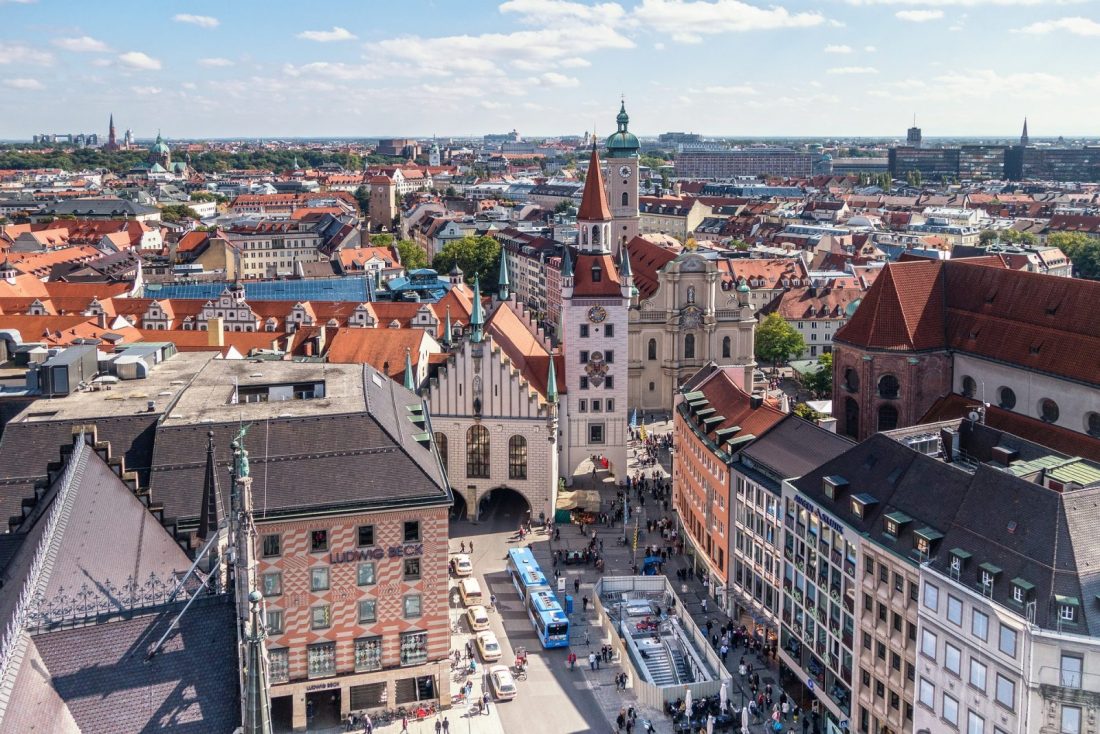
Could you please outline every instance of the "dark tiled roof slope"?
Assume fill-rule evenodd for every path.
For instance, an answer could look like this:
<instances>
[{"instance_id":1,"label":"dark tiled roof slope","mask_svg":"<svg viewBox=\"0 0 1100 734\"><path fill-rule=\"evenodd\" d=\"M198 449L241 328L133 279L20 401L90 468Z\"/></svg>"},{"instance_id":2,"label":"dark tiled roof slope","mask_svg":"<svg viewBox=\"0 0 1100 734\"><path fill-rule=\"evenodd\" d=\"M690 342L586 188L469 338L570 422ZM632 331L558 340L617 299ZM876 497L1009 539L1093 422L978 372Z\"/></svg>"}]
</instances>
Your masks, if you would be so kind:
<instances>
[{"instance_id":1,"label":"dark tiled roof slope","mask_svg":"<svg viewBox=\"0 0 1100 734\"><path fill-rule=\"evenodd\" d=\"M763 466L776 476L784 479L801 476L853 447L853 441L790 414L739 453L757 465Z\"/></svg>"}]
</instances>

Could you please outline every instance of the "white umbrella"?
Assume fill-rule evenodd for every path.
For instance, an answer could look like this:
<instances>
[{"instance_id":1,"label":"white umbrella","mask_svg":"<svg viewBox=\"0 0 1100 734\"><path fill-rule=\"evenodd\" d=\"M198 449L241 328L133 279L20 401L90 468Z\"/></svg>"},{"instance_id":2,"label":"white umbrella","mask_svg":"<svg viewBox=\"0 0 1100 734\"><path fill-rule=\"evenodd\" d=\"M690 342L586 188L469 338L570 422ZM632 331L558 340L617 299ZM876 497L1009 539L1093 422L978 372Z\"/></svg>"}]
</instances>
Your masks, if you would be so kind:
<instances>
[{"instance_id":1,"label":"white umbrella","mask_svg":"<svg viewBox=\"0 0 1100 734\"><path fill-rule=\"evenodd\" d=\"M720 711L725 712L727 707L728 697L728 681L722 681L720 689Z\"/></svg>"},{"instance_id":2,"label":"white umbrella","mask_svg":"<svg viewBox=\"0 0 1100 734\"><path fill-rule=\"evenodd\" d=\"M686 687L685 700L685 711L690 721L692 710L692 693L690 687Z\"/></svg>"},{"instance_id":3,"label":"white umbrella","mask_svg":"<svg viewBox=\"0 0 1100 734\"><path fill-rule=\"evenodd\" d=\"M748 706L742 707L742 734L749 734L749 710Z\"/></svg>"},{"instance_id":4,"label":"white umbrella","mask_svg":"<svg viewBox=\"0 0 1100 734\"><path fill-rule=\"evenodd\" d=\"M713 714L709 714L707 720L706 729L708 734L713 734L714 725L715 719Z\"/></svg>"}]
</instances>

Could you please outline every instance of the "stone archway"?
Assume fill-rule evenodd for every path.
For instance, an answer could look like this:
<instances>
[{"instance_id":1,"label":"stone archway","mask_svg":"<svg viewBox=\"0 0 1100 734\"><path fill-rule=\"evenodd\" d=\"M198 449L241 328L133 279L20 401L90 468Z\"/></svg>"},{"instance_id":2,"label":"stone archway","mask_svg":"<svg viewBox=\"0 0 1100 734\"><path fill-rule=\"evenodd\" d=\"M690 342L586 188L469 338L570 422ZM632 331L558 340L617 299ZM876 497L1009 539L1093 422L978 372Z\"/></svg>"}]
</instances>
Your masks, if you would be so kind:
<instances>
[{"instance_id":1,"label":"stone archway","mask_svg":"<svg viewBox=\"0 0 1100 734\"><path fill-rule=\"evenodd\" d=\"M506 522L510 520L518 529L519 523L529 519L536 522L540 520L538 514L533 512L532 506L525 494L514 488L502 485L494 488L478 496L478 504L476 510L476 517L478 521Z\"/></svg>"}]
</instances>

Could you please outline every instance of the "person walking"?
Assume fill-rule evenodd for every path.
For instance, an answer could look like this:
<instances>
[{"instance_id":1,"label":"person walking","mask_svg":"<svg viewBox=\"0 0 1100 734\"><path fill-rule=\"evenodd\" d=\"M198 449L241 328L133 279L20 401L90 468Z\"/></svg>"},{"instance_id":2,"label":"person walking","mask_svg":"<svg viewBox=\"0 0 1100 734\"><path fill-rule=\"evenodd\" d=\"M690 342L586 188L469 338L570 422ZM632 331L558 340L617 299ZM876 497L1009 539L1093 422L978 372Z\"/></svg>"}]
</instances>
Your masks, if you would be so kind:
<instances>
[{"instance_id":1,"label":"person walking","mask_svg":"<svg viewBox=\"0 0 1100 734\"><path fill-rule=\"evenodd\" d=\"M590 670L595 671L596 669L596 662L597 658L594 652L590 652L588 657L590 668Z\"/></svg>"},{"instance_id":2,"label":"person walking","mask_svg":"<svg viewBox=\"0 0 1100 734\"><path fill-rule=\"evenodd\" d=\"M445 716L442 724L443 734L449 734L449 720Z\"/></svg>"},{"instance_id":3,"label":"person walking","mask_svg":"<svg viewBox=\"0 0 1100 734\"><path fill-rule=\"evenodd\" d=\"M437 719L434 726L436 734L441 734L442 730L442 724L441 720Z\"/></svg>"},{"instance_id":4,"label":"person walking","mask_svg":"<svg viewBox=\"0 0 1100 734\"><path fill-rule=\"evenodd\" d=\"M579 593L580 582L579 578L575 578L574 581L574 588L575 594Z\"/></svg>"},{"instance_id":5,"label":"person walking","mask_svg":"<svg viewBox=\"0 0 1100 734\"><path fill-rule=\"evenodd\" d=\"M402 714L402 727L401 732L408 732L408 719L407 715Z\"/></svg>"},{"instance_id":6,"label":"person walking","mask_svg":"<svg viewBox=\"0 0 1100 734\"><path fill-rule=\"evenodd\" d=\"M484 692L482 699L484 706L484 712L487 716L490 712L490 696L488 692Z\"/></svg>"}]
</instances>

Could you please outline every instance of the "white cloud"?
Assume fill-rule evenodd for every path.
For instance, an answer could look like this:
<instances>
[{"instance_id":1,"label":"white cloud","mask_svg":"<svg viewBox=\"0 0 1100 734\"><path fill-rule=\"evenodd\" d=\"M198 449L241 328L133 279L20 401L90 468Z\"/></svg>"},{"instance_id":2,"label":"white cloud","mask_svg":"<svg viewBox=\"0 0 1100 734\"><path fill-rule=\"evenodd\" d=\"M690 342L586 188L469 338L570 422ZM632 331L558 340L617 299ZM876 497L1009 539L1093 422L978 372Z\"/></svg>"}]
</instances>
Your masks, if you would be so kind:
<instances>
[{"instance_id":1,"label":"white cloud","mask_svg":"<svg viewBox=\"0 0 1100 734\"><path fill-rule=\"evenodd\" d=\"M107 52L111 51L110 47L104 42L89 36L82 36L78 37L56 38L52 44L64 50L75 52Z\"/></svg>"},{"instance_id":2,"label":"white cloud","mask_svg":"<svg viewBox=\"0 0 1100 734\"><path fill-rule=\"evenodd\" d=\"M591 66L591 62L583 58L577 57L562 59L557 65L564 68L585 68Z\"/></svg>"},{"instance_id":3,"label":"white cloud","mask_svg":"<svg viewBox=\"0 0 1100 734\"><path fill-rule=\"evenodd\" d=\"M532 77L528 80L532 85L554 88L566 88L579 86L579 80L556 72L547 72L538 77Z\"/></svg>"},{"instance_id":4,"label":"white cloud","mask_svg":"<svg viewBox=\"0 0 1100 734\"><path fill-rule=\"evenodd\" d=\"M894 6L915 5L939 7L955 6L960 7L1005 6L1027 6L1075 4L1085 2L1089 0L846 0L850 5L875 5Z\"/></svg>"},{"instance_id":5,"label":"white cloud","mask_svg":"<svg viewBox=\"0 0 1100 734\"><path fill-rule=\"evenodd\" d=\"M40 90L44 88L42 84L38 80L31 78L11 78L3 80L4 85L10 88L22 90Z\"/></svg>"},{"instance_id":6,"label":"white cloud","mask_svg":"<svg viewBox=\"0 0 1100 734\"><path fill-rule=\"evenodd\" d=\"M11 4L33 4L38 0L0 0L0 5L8 3Z\"/></svg>"},{"instance_id":7,"label":"white cloud","mask_svg":"<svg viewBox=\"0 0 1100 734\"><path fill-rule=\"evenodd\" d=\"M853 49L847 45L839 45L829 44L824 49L824 53L843 54L849 54L853 52Z\"/></svg>"},{"instance_id":8,"label":"white cloud","mask_svg":"<svg viewBox=\"0 0 1100 734\"><path fill-rule=\"evenodd\" d=\"M357 40L357 36L346 29L335 25L330 31L305 31L298 34L298 38L323 43Z\"/></svg>"},{"instance_id":9,"label":"white cloud","mask_svg":"<svg viewBox=\"0 0 1100 734\"><path fill-rule=\"evenodd\" d=\"M363 65L347 64L339 62L313 62L298 66L288 64L283 67L285 73L295 78L308 78L313 76L326 77L343 81L377 79L380 75L380 70L376 67L369 65Z\"/></svg>"},{"instance_id":10,"label":"white cloud","mask_svg":"<svg viewBox=\"0 0 1100 734\"><path fill-rule=\"evenodd\" d=\"M665 44L661 42L658 42L654 44L654 49L658 51L663 51L665 48Z\"/></svg>"},{"instance_id":11,"label":"white cloud","mask_svg":"<svg viewBox=\"0 0 1100 734\"><path fill-rule=\"evenodd\" d=\"M226 67L233 66L233 62L231 60L221 57L211 57L207 58L202 58L198 60L199 65L207 67Z\"/></svg>"},{"instance_id":12,"label":"white cloud","mask_svg":"<svg viewBox=\"0 0 1100 734\"><path fill-rule=\"evenodd\" d=\"M905 21L919 23L942 19L944 16L944 11L940 10L914 9L916 10L902 10L895 13L896 18Z\"/></svg>"},{"instance_id":13,"label":"white cloud","mask_svg":"<svg viewBox=\"0 0 1100 734\"><path fill-rule=\"evenodd\" d=\"M758 91L753 87L748 85L713 85L702 88L701 92L706 94L713 95L748 96L757 95ZM700 90L690 88L689 92L699 94Z\"/></svg>"},{"instance_id":14,"label":"white cloud","mask_svg":"<svg viewBox=\"0 0 1100 734\"><path fill-rule=\"evenodd\" d=\"M221 22L215 17L182 13L173 16L172 20L176 22L191 24L204 28L216 28Z\"/></svg>"},{"instance_id":15,"label":"white cloud","mask_svg":"<svg viewBox=\"0 0 1100 734\"><path fill-rule=\"evenodd\" d=\"M1076 16L1078 17L1066 17L1054 20L1035 22L1014 32L1037 35L1043 35L1058 31L1063 31L1073 35L1094 37L1100 35L1100 22L1088 18Z\"/></svg>"},{"instance_id":16,"label":"white cloud","mask_svg":"<svg viewBox=\"0 0 1100 734\"><path fill-rule=\"evenodd\" d=\"M844 67L835 67L827 69L827 74L838 75L854 75L877 74L878 70L872 67L860 66L848 66Z\"/></svg>"},{"instance_id":17,"label":"white cloud","mask_svg":"<svg viewBox=\"0 0 1100 734\"><path fill-rule=\"evenodd\" d=\"M615 22L625 17L625 11L621 5L611 2L591 5L565 0L507 0L499 6L500 12L519 14L523 22L544 25L551 25L563 22L606 23Z\"/></svg>"},{"instance_id":18,"label":"white cloud","mask_svg":"<svg viewBox=\"0 0 1100 734\"><path fill-rule=\"evenodd\" d=\"M13 64L24 64L42 66L53 65L54 59L53 54L19 43L0 46L0 65Z\"/></svg>"},{"instance_id":19,"label":"white cloud","mask_svg":"<svg viewBox=\"0 0 1100 734\"><path fill-rule=\"evenodd\" d=\"M737 0L643 0L633 13L632 19L658 32L670 34L674 40L686 43L699 43L702 35L772 29L809 27L821 25L827 20L819 12L799 12L793 13L782 7L777 6L762 8Z\"/></svg>"},{"instance_id":20,"label":"white cloud","mask_svg":"<svg viewBox=\"0 0 1100 734\"><path fill-rule=\"evenodd\" d=\"M129 89L135 94L141 96L151 96L160 94L163 90L161 88L153 86L133 86Z\"/></svg>"},{"instance_id":21,"label":"white cloud","mask_svg":"<svg viewBox=\"0 0 1100 734\"><path fill-rule=\"evenodd\" d=\"M136 51L132 51L121 54L118 59L122 64L132 69L145 70L160 70L162 65L160 61L142 52Z\"/></svg>"},{"instance_id":22,"label":"white cloud","mask_svg":"<svg viewBox=\"0 0 1100 734\"><path fill-rule=\"evenodd\" d=\"M873 53L877 51L876 47L872 45L869 45L864 47L864 51L869 53Z\"/></svg>"}]
</instances>

